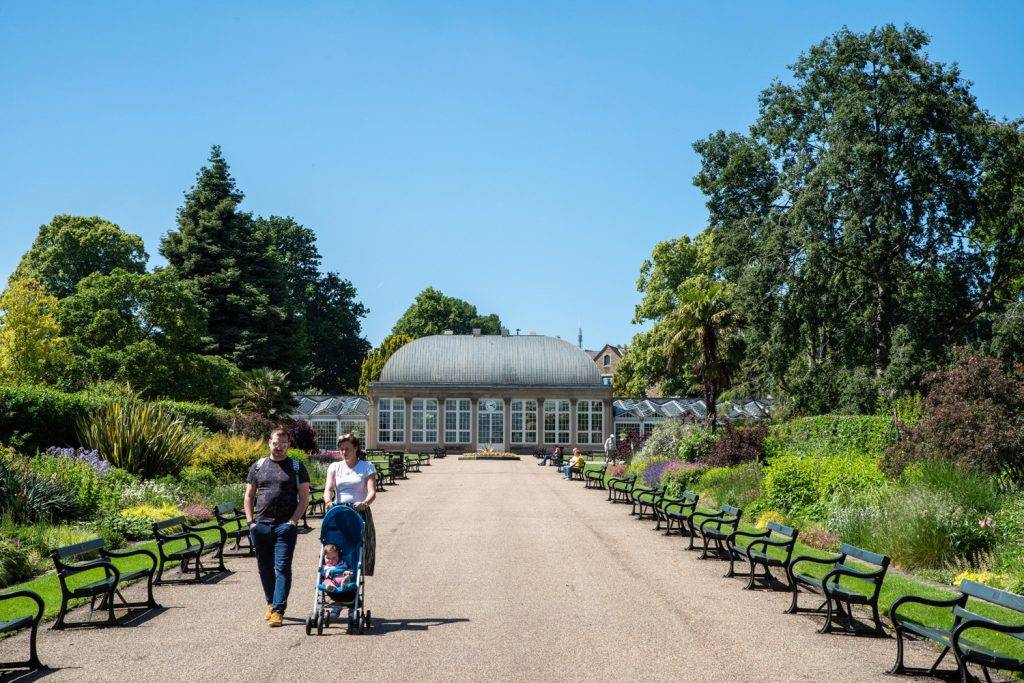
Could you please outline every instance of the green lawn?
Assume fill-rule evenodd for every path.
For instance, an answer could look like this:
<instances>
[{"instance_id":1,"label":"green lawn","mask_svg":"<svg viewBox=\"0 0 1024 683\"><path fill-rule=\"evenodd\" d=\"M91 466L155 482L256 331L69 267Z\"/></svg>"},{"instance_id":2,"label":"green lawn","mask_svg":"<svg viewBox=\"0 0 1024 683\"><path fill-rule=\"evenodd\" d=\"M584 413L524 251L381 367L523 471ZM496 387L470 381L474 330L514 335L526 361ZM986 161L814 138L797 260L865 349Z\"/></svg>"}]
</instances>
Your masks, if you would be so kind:
<instances>
[{"instance_id":1,"label":"green lawn","mask_svg":"<svg viewBox=\"0 0 1024 683\"><path fill-rule=\"evenodd\" d=\"M44 603L44 619L50 619L56 616L60 606L61 591L58 576L52 571L32 580L0 590L0 594L18 590L30 590L40 595ZM33 603L26 599L0 601L0 621L8 620L18 616L22 616L35 609ZM150 564L149 558L144 556L134 556L126 558L115 558L112 563L122 572L148 568ZM71 589L104 578L104 571L100 568L76 574L69 583ZM152 541L131 547L148 549L156 555L156 542ZM219 537L215 530L200 533L205 542ZM167 552L172 552L184 546L184 541L176 541L167 545ZM72 605L87 604L87 599L75 600ZM159 603L159 586L155 594ZM172 567L178 563L169 563L165 566Z\"/></svg>"}]
</instances>

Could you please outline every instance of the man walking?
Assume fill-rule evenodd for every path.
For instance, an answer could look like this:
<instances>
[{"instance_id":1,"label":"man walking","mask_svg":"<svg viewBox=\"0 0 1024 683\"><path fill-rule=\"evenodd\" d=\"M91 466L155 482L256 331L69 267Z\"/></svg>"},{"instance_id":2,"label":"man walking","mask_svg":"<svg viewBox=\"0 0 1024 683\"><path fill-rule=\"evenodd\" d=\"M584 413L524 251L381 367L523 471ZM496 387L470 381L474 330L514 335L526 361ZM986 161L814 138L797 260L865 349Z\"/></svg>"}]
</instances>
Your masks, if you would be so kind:
<instances>
[{"instance_id":1,"label":"man walking","mask_svg":"<svg viewBox=\"0 0 1024 683\"><path fill-rule=\"evenodd\" d=\"M271 433L269 442L270 456L261 459L252 465L248 473L244 505L251 540L256 556L258 569L267 605L264 617L271 627L281 627L290 589L292 559L297 538L297 524L307 506L310 489L308 472L303 464L288 457L289 437L286 429L278 428Z\"/></svg>"},{"instance_id":2,"label":"man walking","mask_svg":"<svg viewBox=\"0 0 1024 683\"><path fill-rule=\"evenodd\" d=\"M606 458L606 460L610 460L613 453L614 453L616 445L615 444L615 435L610 433L603 445L604 450Z\"/></svg>"}]
</instances>

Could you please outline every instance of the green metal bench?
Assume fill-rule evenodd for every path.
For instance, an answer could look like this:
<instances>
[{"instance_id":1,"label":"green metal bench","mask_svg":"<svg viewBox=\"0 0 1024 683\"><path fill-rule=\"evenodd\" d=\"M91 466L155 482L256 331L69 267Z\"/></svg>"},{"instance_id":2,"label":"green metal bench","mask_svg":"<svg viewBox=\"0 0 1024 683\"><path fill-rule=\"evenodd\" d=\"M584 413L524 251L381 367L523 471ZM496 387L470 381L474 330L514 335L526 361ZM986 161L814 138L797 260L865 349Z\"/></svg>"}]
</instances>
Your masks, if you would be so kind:
<instances>
[{"instance_id":1,"label":"green metal bench","mask_svg":"<svg viewBox=\"0 0 1024 683\"><path fill-rule=\"evenodd\" d=\"M857 633L859 629L852 613L853 603L871 607L874 627L869 633L881 636L886 635L878 611L878 598L890 561L889 557L847 544L843 544L838 555L821 558L809 556L798 556L790 562L787 571L792 589L792 603L787 613L796 613L800 611L826 612L826 623L819 629L819 633L828 633L834 630L833 622L837 613L847 621L847 631ZM801 586L824 597L823 605L811 610L798 608L798 594ZM817 563L831 566L821 579L794 569L800 563ZM848 558L853 558L876 568L869 571L848 564ZM850 580L862 580L866 585L851 585ZM849 580L845 584L840 581L845 578Z\"/></svg>"},{"instance_id":2,"label":"green metal bench","mask_svg":"<svg viewBox=\"0 0 1024 683\"><path fill-rule=\"evenodd\" d=\"M236 503L230 502L216 505L213 510L214 516L218 524L224 529L227 539L234 541L233 551L239 552L244 550L246 555L255 555L245 515L238 511ZM244 540L245 548L241 547Z\"/></svg>"},{"instance_id":3,"label":"green metal bench","mask_svg":"<svg viewBox=\"0 0 1024 683\"><path fill-rule=\"evenodd\" d=\"M764 532L751 532L737 531L734 535L732 544L728 577L736 576L735 562L745 560L749 565L749 580L745 588L754 589L756 580L756 567L760 565L764 572L762 578L767 586L771 588L773 577L769 568L774 567L780 568L785 572L790 562L798 534L797 529L770 520ZM774 556L768 553L770 548L778 549L782 557ZM753 539L745 544L740 539ZM787 582L787 590L792 588Z\"/></svg>"},{"instance_id":4,"label":"green metal bench","mask_svg":"<svg viewBox=\"0 0 1024 683\"><path fill-rule=\"evenodd\" d=\"M167 562L179 562L179 573L182 578L171 580L176 583L181 582L198 582L212 574L227 571L223 558L223 552L227 537L225 530L217 524L197 525L189 525L184 515L152 524L153 535L158 547L158 564L156 585L171 582L162 578ZM206 541L200 536L200 531L218 531L218 540L212 542ZM208 568L203 565L204 555L211 555L217 562L217 566ZM193 565L194 578L184 579L190 563ZM168 550L169 546L178 541L183 541L183 547L175 550Z\"/></svg>"},{"instance_id":5,"label":"green metal bench","mask_svg":"<svg viewBox=\"0 0 1024 683\"><path fill-rule=\"evenodd\" d=\"M407 471L420 473L420 460L418 455L413 453L403 454L404 463Z\"/></svg>"},{"instance_id":6,"label":"green metal bench","mask_svg":"<svg viewBox=\"0 0 1024 683\"><path fill-rule=\"evenodd\" d=\"M392 485L396 484L393 472L391 468L390 461L387 456L369 456L367 460L373 464L377 473L377 489L379 493L385 491L385 484Z\"/></svg>"},{"instance_id":7,"label":"green metal bench","mask_svg":"<svg viewBox=\"0 0 1024 683\"><path fill-rule=\"evenodd\" d=\"M631 493L631 498L632 504L631 515L637 516L638 520L649 518L653 519L656 515L655 511L664 496L665 488L663 484L659 483L650 489L644 488L635 488Z\"/></svg>"},{"instance_id":8,"label":"green metal bench","mask_svg":"<svg viewBox=\"0 0 1024 683\"><path fill-rule=\"evenodd\" d=\"M965 636L968 631L989 631L1024 640L1024 597L967 580L961 582L959 595L945 601L910 595L895 600L888 613L894 627L897 643L896 662L889 674L959 675L962 681L973 680L968 664L981 665L986 680L991 681L989 669L1024 672L1024 659L984 646ZM909 668L904 665L904 638L907 633L930 640L944 648L929 669ZM953 624L948 628L928 626L898 613L901 606L915 604L938 608L949 608ZM969 597L1017 612L1019 617L1016 624L1009 624L978 614L968 608ZM951 650L957 663L957 670L938 670L939 665Z\"/></svg>"},{"instance_id":9,"label":"green metal bench","mask_svg":"<svg viewBox=\"0 0 1024 683\"><path fill-rule=\"evenodd\" d=\"M419 466L429 466L431 457L430 453L426 452L421 452L417 454L419 461Z\"/></svg>"},{"instance_id":10,"label":"green metal bench","mask_svg":"<svg viewBox=\"0 0 1024 683\"><path fill-rule=\"evenodd\" d=\"M53 629L92 625L91 621L97 598L102 598L99 609L108 611L108 620L94 625L116 625L115 607L124 608L144 607L148 609L160 608L153 595L154 575L157 569L157 558L151 551L141 548L122 550L111 550L106 548L104 539L98 538L56 549L51 553L61 589L61 604ZM120 592L119 588L122 584L143 578L147 578L147 600L138 602L128 602ZM89 612L87 622L67 624L65 620L70 600L90 598ZM110 561L115 558L125 558L134 556L147 557L150 561L150 567L125 572L121 571ZM103 570L103 577L72 588L69 584L69 579L77 575L99 569ZM115 605L115 596L121 600L120 605ZM77 560L89 555L95 559Z\"/></svg>"},{"instance_id":11,"label":"green metal bench","mask_svg":"<svg viewBox=\"0 0 1024 683\"><path fill-rule=\"evenodd\" d=\"M594 488L605 489L604 479L607 463L593 462L589 462L584 465L582 472L583 478L585 482L585 488Z\"/></svg>"},{"instance_id":12,"label":"green metal bench","mask_svg":"<svg viewBox=\"0 0 1024 683\"><path fill-rule=\"evenodd\" d=\"M710 550L720 559L730 559L732 543L739 526L743 511L736 507L724 503L716 513L705 513L695 510L694 515L690 523L691 532L689 548L693 550L694 533L699 534L702 540L702 551L697 559L708 559ZM698 517L702 520L695 522Z\"/></svg>"},{"instance_id":13,"label":"green metal bench","mask_svg":"<svg viewBox=\"0 0 1024 683\"><path fill-rule=\"evenodd\" d=\"M625 477L612 477L608 478L606 483L608 491L608 501L615 503L630 503L630 495L636 483L637 475L633 474Z\"/></svg>"},{"instance_id":14,"label":"green metal bench","mask_svg":"<svg viewBox=\"0 0 1024 683\"><path fill-rule=\"evenodd\" d=\"M677 527L680 535L688 535L692 541L694 535L692 523L699 498L697 493L685 490L678 498L663 497L659 504L655 509L657 521L655 530L660 530L663 520L666 526L665 535L671 535L674 522Z\"/></svg>"},{"instance_id":15,"label":"green metal bench","mask_svg":"<svg viewBox=\"0 0 1024 683\"><path fill-rule=\"evenodd\" d=\"M0 662L0 671L25 669L32 671L46 668L38 658L37 645L37 638L38 628L44 613L44 604L42 600L36 593L26 590L20 590L0 595L0 601L26 599L34 602L34 613L4 621L0 621L0 634L11 633L30 626L29 653L29 659L22 661Z\"/></svg>"}]
</instances>

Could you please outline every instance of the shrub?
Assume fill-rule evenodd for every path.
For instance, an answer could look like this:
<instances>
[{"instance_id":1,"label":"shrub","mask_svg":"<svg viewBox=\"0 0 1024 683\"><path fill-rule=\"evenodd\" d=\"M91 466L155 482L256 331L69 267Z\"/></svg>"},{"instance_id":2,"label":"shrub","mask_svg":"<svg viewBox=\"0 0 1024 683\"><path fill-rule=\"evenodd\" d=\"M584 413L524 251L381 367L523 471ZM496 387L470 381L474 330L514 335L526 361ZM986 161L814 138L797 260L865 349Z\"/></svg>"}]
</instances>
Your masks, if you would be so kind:
<instances>
[{"instance_id":1,"label":"shrub","mask_svg":"<svg viewBox=\"0 0 1024 683\"><path fill-rule=\"evenodd\" d=\"M0 538L0 588L9 586L26 580L34 576L37 570L38 557L15 539L7 538Z\"/></svg>"},{"instance_id":2,"label":"shrub","mask_svg":"<svg viewBox=\"0 0 1024 683\"><path fill-rule=\"evenodd\" d=\"M857 492L881 485L885 480L873 459L853 453L825 457L805 456L791 454L774 457L766 468L764 483L764 502L772 508L780 510L788 514L820 521L827 519L829 507Z\"/></svg>"},{"instance_id":3,"label":"shrub","mask_svg":"<svg viewBox=\"0 0 1024 683\"><path fill-rule=\"evenodd\" d=\"M828 454L838 452L857 452L880 458L887 447L895 442L896 430L889 416L858 416L829 414L795 419L771 425L765 444L766 451L770 456L780 451L802 454Z\"/></svg>"},{"instance_id":4,"label":"shrub","mask_svg":"<svg viewBox=\"0 0 1024 683\"><path fill-rule=\"evenodd\" d=\"M825 550L833 550L839 547L839 539L837 535L818 525L810 525L800 530L799 540L810 547Z\"/></svg>"},{"instance_id":5,"label":"shrub","mask_svg":"<svg viewBox=\"0 0 1024 683\"><path fill-rule=\"evenodd\" d=\"M0 515L11 517L12 521L31 523L45 521L67 520L73 518L77 508L74 496L64 490L60 483L48 477L36 474L29 467L27 460L18 457L9 452L0 452Z\"/></svg>"},{"instance_id":6,"label":"shrub","mask_svg":"<svg viewBox=\"0 0 1024 683\"><path fill-rule=\"evenodd\" d=\"M958 463L962 469L979 468L987 472L1004 476L1018 484L1024 482L1024 381L1015 373L1008 372L998 359L956 350L954 365L949 368L926 375L925 382L928 389L922 405L923 416L916 426L907 427L898 443L886 451L885 464L887 470L898 474L911 462L940 457Z\"/></svg>"},{"instance_id":7,"label":"shrub","mask_svg":"<svg viewBox=\"0 0 1024 683\"><path fill-rule=\"evenodd\" d=\"M774 510L770 510L762 513L760 515L757 519L756 526L762 529L766 528L769 522L773 522L784 525L786 517L781 513Z\"/></svg>"},{"instance_id":8,"label":"shrub","mask_svg":"<svg viewBox=\"0 0 1024 683\"><path fill-rule=\"evenodd\" d=\"M214 489L219 483L218 479L214 471L206 467L192 465L183 469L179 478L179 487L186 493L190 495L196 495L205 494Z\"/></svg>"},{"instance_id":9,"label":"shrub","mask_svg":"<svg viewBox=\"0 0 1024 683\"><path fill-rule=\"evenodd\" d=\"M757 463L750 462L732 467L714 467L707 470L699 479L696 484L702 496L706 496L718 504L728 504L743 508L748 515L757 511L750 505L760 497L763 474L761 468Z\"/></svg>"},{"instance_id":10,"label":"shrub","mask_svg":"<svg viewBox=\"0 0 1024 683\"><path fill-rule=\"evenodd\" d=\"M673 461L663 458L657 458L652 461L648 461L640 476L647 485L652 487L659 483L664 473L670 464L677 461Z\"/></svg>"},{"instance_id":11,"label":"shrub","mask_svg":"<svg viewBox=\"0 0 1024 683\"><path fill-rule=\"evenodd\" d=\"M764 458L763 443L767 434L766 426L744 427L735 427L727 425L715 443L710 447L705 458L705 462L712 467L728 467L747 462L759 462Z\"/></svg>"},{"instance_id":12,"label":"shrub","mask_svg":"<svg viewBox=\"0 0 1024 683\"><path fill-rule=\"evenodd\" d=\"M212 471L220 481L244 481L252 464L266 455L264 442L241 436L217 434L201 442L193 453L192 464Z\"/></svg>"},{"instance_id":13,"label":"shrub","mask_svg":"<svg viewBox=\"0 0 1024 683\"><path fill-rule=\"evenodd\" d=\"M257 413L245 413L233 412L228 422L228 433L235 436L264 441L268 438L272 430L276 427L276 423Z\"/></svg>"},{"instance_id":14,"label":"shrub","mask_svg":"<svg viewBox=\"0 0 1024 683\"><path fill-rule=\"evenodd\" d=\"M680 420L671 419L659 422L649 434L635 455L634 459L650 459L656 457L660 457L667 460L676 456L678 452L680 443L686 431L686 425Z\"/></svg>"},{"instance_id":15,"label":"shrub","mask_svg":"<svg viewBox=\"0 0 1024 683\"><path fill-rule=\"evenodd\" d=\"M316 439L317 435L317 430L304 420L298 420L290 423L287 427L289 438L289 442L291 447L307 454L316 454L319 450Z\"/></svg>"},{"instance_id":16,"label":"shrub","mask_svg":"<svg viewBox=\"0 0 1024 683\"><path fill-rule=\"evenodd\" d=\"M643 436L636 431L630 430L624 438L617 439L614 459L622 461L631 461L635 454L642 449L646 440L650 435Z\"/></svg>"},{"instance_id":17,"label":"shrub","mask_svg":"<svg viewBox=\"0 0 1024 683\"><path fill-rule=\"evenodd\" d=\"M119 511L124 505L124 492L129 487L139 484L141 480L137 477L119 468L112 467L101 481L98 497L98 508L101 514Z\"/></svg>"},{"instance_id":18,"label":"shrub","mask_svg":"<svg viewBox=\"0 0 1024 683\"><path fill-rule=\"evenodd\" d=\"M55 449L51 449L45 454L31 459L29 467L36 476L46 478L58 484L63 491L73 499L75 504L74 516L78 518L89 517L95 512L99 504L101 481L100 471L86 460L73 456L52 454ZM86 454L95 454L93 450Z\"/></svg>"},{"instance_id":19,"label":"shrub","mask_svg":"<svg viewBox=\"0 0 1024 683\"><path fill-rule=\"evenodd\" d=\"M708 470L707 466L701 463L677 461L667 463L660 480L666 487L666 494L670 497L677 497L687 490L691 489L696 481Z\"/></svg>"},{"instance_id":20,"label":"shrub","mask_svg":"<svg viewBox=\"0 0 1024 683\"><path fill-rule=\"evenodd\" d=\"M193 427L200 427L211 432L222 432L227 430L231 420L231 412L225 409L201 403L162 400L154 402L156 406L162 410L173 415Z\"/></svg>"},{"instance_id":21,"label":"shrub","mask_svg":"<svg viewBox=\"0 0 1024 683\"><path fill-rule=\"evenodd\" d=\"M113 467L109 463L100 457L98 451L84 448L58 447L51 447L46 450L46 455L57 457L69 458L86 464L95 470L98 475L103 476Z\"/></svg>"},{"instance_id":22,"label":"shrub","mask_svg":"<svg viewBox=\"0 0 1024 683\"><path fill-rule=\"evenodd\" d=\"M688 425L679 442L677 454L680 459L690 462L705 460L708 452L715 442L715 436L709 429L696 425Z\"/></svg>"},{"instance_id":23,"label":"shrub","mask_svg":"<svg viewBox=\"0 0 1024 683\"><path fill-rule=\"evenodd\" d=\"M210 508L202 505L193 505L184 508L183 513L189 522L194 524L209 521L215 518Z\"/></svg>"},{"instance_id":24,"label":"shrub","mask_svg":"<svg viewBox=\"0 0 1024 683\"><path fill-rule=\"evenodd\" d=\"M113 402L99 409L88 418L79 421L79 428L82 441L99 452L102 457L113 465L145 478L177 473L188 464L198 442L198 435L172 414L151 404L131 402Z\"/></svg>"},{"instance_id":25,"label":"shrub","mask_svg":"<svg viewBox=\"0 0 1024 683\"><path fill-rule=\"evenodd\" d=\"M229 484L223 484L210 491L209 498L213 505L233 502L240 510L243 504L244 494L246 487L244 483L233 483Z\"/></svg>"},{"instance_id":26,"label":"shrub","mask_svg":"<svg viewBox=\"0 0 1024 683\"><path fill-rule=\"evenodd\" d=\"M120 516L126 519L136 518L144 520L149 524L156 522L164 521L182 515L182 511L170 504L166 504L158 506L146 504L142 504L129 507L121 511Z\"/></svg>"},{"instance_id":27,"label":"shrub","mask_svg":"<svg viewBox=\"0 0 1024 683\"><path fill-rule=\"evenodd\" d=\"M120 504L117 509L121 509L136 506L162 507L174 504L178 497L177 487L166 480L140 480L128 484L122 489L120 497Z\"/></svg>"}]
</instances>

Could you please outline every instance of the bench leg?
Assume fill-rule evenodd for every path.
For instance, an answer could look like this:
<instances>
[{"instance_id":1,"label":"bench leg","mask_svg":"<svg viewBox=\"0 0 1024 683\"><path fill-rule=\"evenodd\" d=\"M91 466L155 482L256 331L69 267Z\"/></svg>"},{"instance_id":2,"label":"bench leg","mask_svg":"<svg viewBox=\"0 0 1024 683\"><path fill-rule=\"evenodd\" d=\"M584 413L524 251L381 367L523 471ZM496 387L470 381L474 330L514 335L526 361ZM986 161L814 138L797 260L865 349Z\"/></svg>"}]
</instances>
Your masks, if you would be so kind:
<instances>
[{"instance_id":1,"label":"bench leg","mask_svg":"<svg viewBox=\"0 0 1024 683\"><path fill-rule=\"evenodd\" d=\"M154 577L155 567L147 574L147 596L148 594L147 607L150 609L157 609L162 606L156 602L154 594Z\"/></svg>"},{"instance_id":2,"label":"bench leg","mask_svg":"<svg viewBox=\"0 0 1024 683\"><path fill-rule=\"evenodd\" d=\"M68 601L67 593L62 591L61 605L55 622L51 629L58 630L65 628L65 619L67 611Z\"/></svg>"},{"instance_id":3,"label":"bench leg","mask_svg":"<svg viewBox=\"0 0 1024 683\"><path fill-rule=\"evenodd\" d=\"M904 645L903 630L897 625L895 628L895 632L897 648L896 659L894 664L887 673L897 675L905 673L904 658ZM940 661L948 649L948 647L940 657Z\"/></svg>"},{"instance_id":4,"label":"bench leg","mask_svg":"<svg viewBox=\"0 0 1024 683\"><path fill-rule=\"evenodd\" d=\"M832 632L833 628L832 622L833 620L833 601L826 592L826 619L824 624L818 631L819 633L826 634Z\"/></svg>"},{"instance_id":5,"label":"bench leg","mask_svg":"<svg viewBox=\"0 0 1024 683\"><path fill-rule=\"evenodd\" d=\"M37 670L45 668L38 656L37 641L38 630L42 614L38 618L34 620L31 628L29 650L30 654L28 662L28 667L32 670Z\"/></svg>"},{"instance_id":6,"label":"bench leg","mask_svg":"<svg viewBox=\"0 0 1024 683\"><path fill-rule=\"evenodd\" d=\"M784 612L790 614L796 614L798 611L798 598L799 590L798 585L792 576L789 576L791 583L792 595L791 606ZM791 573L787 568L787 574Z\"/></svg>"}]
</instances>

